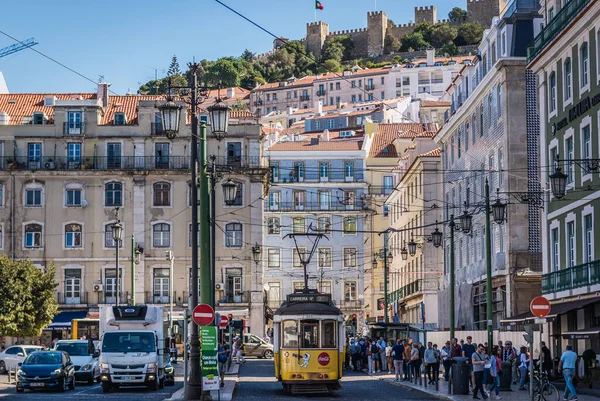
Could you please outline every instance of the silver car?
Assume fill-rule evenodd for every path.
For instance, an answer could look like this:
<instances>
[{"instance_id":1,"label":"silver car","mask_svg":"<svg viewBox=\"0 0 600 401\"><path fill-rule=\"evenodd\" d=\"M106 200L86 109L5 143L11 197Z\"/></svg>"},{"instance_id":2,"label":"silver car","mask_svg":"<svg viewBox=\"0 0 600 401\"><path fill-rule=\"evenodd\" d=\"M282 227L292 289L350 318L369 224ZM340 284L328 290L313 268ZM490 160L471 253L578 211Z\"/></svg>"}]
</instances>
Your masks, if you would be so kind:
<instances>
[{"instance_id":1,"label":"silver car","mask_svg":"<svg viewBox=\"0 0 600 401\"><path fill-rule=\"evenodd\" d=\"M252 357L265 358L269 359L273 358L274 353L273 350L273 345L265 341L256 335L252 334L244 333L244 341L245 353L246 357L250 356Z\"/></svg>"},{"instance_id":2,"label":"silver car","mask_svg":"<svg viewBox=\"0 0 600 401\"><path fill-rule=\"evenodd\" d=\"M19 363L22 363L27 356L34 351L38 351L42 350L42 346L26 345L16 345L8 348L4 351L0 353L0 374L5 374L9 370L13 370L17 369Z\"/></svg>"}]
</instances>

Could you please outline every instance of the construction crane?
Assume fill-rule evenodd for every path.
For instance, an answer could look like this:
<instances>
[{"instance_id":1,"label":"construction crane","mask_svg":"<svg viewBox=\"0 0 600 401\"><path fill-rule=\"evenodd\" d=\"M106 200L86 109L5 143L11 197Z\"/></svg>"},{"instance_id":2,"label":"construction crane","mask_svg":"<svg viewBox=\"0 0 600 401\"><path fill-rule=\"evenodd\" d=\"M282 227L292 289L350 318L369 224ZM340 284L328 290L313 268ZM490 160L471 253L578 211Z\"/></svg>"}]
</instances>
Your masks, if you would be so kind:
<instances>
[{"instance_id":1,"label":"construction crane","mask_svg":"<svg viewBox=\"0 0 600 401\"><path fill-rule=\"evenodd\" d=\"M0 58L4 57L9 55L20 51L34 46L38 44L38 42L36 42L34 38L30 38L23 41L19 42L7 47L0 49Z\"/></svg>"}]
</instances>

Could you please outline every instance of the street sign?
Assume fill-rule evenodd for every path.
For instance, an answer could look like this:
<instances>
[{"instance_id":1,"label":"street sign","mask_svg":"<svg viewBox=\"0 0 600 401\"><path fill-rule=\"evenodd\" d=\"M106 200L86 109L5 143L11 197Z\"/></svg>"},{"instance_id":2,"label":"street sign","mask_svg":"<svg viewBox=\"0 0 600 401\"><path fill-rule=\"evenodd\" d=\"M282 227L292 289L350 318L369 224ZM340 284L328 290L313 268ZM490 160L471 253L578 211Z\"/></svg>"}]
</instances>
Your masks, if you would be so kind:
<instances>
[{"instance_id":1,"label":"street sign","mask_svg":"<svg viewBox=\"0 0 600 401\"><path fill-rule=\"evenodd\" d=\"M218 390L220 387L220 380L218 368L218 362L217 353L218 349L217 336L217 329L213 326L203 326L200 331L201 343L201 348L202 352L201 357L201 362L202 384L203 390Z\"/></svg>"},{"instance_id":2,"label":"street sign","mask_svg":"<svg viewBox=\"0 0 600 401\"><path fill-rule=\"evenodd\" d=\"M213 322L215 313L213 308L207 304L198 304L194 309L192 313L192 317L195 323L199 326L208 326Z\"/></svg>"},{"instance_id":3,"label":"street sign","mask_svg":"<svg viewBox=\"0 0 600 401\"><path fill-rule=\"evenodd\" d=\"M532 300L530 305L530 309L533 315L538 318L543 318L547 316L550 312L551 306L548 300L542 296L538 296Z\"/></svg>"},{"instance_id":4,"label":"street sign","mask_svg":"<svg viewBox=\"0 0 600 401\"><path fill-rule=\"evenodd\" d=\"M227 316L220 315L220 319L218 322L215 320L218 326L218 327L223 328L227 327L229 318L228 320Z\"/></svg>"}]
</instances>

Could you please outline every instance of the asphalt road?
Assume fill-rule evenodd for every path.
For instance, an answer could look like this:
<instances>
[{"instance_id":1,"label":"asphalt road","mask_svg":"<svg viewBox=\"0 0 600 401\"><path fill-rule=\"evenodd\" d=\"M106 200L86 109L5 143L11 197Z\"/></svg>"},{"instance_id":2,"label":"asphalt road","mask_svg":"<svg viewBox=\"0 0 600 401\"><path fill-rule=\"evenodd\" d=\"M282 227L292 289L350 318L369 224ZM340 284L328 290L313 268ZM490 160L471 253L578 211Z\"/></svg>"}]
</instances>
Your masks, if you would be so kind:
<instances>
[{"instance_id":1,"label":"asphalt road","mask_svg":"<svg viewBox=\"0 0 600 401\"><path fill-rule=\"evenodd\" d=\"M247 360L240 370L240 376L238 386L233 397L233 401L255 401L278 400L284 399L295 400L308 398L312 400L328 400L332 399L339 400L365 401L402 400L436 400L424 393L410 390L400 387L363 373L357 373L345 370L342 382L342 389L334 392L331 396L293 396L284 393L281 385L274 377L273 360Z\"/></svg>"},{"instance_id":2,"label":"asphalt road","mask_svg":"<svg viewBox=\"0 0 600 401\"><path fill-rule=\"evenodd\" d=\"M114 390L107 394L103 394L100 384L89 385L77 383L75 390L69 390L63 393L52 391L41 392L37 391L33 392L27 391L17 394L14 385L4 385L0 386L0 401L27 400L50 400L54 401L79 400L123 400L132 401L141 400L161 401L169 397L182 386L182 382L180 381L173 386L169 386L155 392L144 388L123 388Z\"/></svg>"}]
</instances>

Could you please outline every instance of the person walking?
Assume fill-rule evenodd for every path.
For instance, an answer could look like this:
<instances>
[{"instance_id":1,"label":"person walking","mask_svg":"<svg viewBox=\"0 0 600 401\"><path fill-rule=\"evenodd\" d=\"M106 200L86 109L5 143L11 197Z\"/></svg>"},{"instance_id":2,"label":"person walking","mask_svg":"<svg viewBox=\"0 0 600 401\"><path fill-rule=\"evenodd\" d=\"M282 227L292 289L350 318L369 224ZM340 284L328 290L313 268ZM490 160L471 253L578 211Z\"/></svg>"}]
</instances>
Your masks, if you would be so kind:
<instances>
[{"instance_id":1,"label":"person walking","mask_svg":"<svg viewBox=\"0 0 600 401\"><path fill-rule=\"evenodd\" d=\"M369 355L367 354L368 348L367 340L362 338L359 342L359 343L361 350L361 370L365 370L368 371L370 370L370 366Z\"/></svg>"},{"instance_id":2,"label":"person walking","mask_svg":"<svg viewBox=\"0 0 600 401\"><path fill-rule=\"evenodd\" d=\"M434 383L439 375L439 352L437 349L437 344L433 346L432 342L428 342L427 347L425 351L424 357L424 361L426 365L426 373L428 381L428 384L434 384Z\"/></svg>"},{"instance_id":3,"label":"person walking","mask_svg":"<svg viewBox=\"0 0 600 401\"><path fill-rule=\"evenodd\" d=\"M238 337L236 344L237 344L236 351L237 349L236 356L236 361L238 364L242 364L246 362L245 358L244 357L244 345L242 340Z\"/></svg>"},{"instance_id":4,"label":"person walking","mask_svg":"<svg viewBox=\"0 0 600 401\"><path fill-rule=\"evenodd\" d=\"M403 340L404 350L404 360L403 358L404 372L405 380L411 381L411 364L410 366L412 351L412 345L409 345L407 340Z\"/></svg>"},{"instance_id":5,"label":"person walking","mask_svg":"<svg viewBox=\"0 0 600 401\"><path fill-rule=\"evenodd\" d=\"M551 357L551 353L549 349L544 341L541 342L540 364L542 372L544 372L550 377L553 365L553 362Z\"/></svg>"},{"instance_id":6,"label":"person walking","mask_svg":"<svg viewBox=\"0 0 600 401\"><path fill-rule=\"evenodd\" d=\"M495 346L492 354L490 357L490 374L492 378L492 384L488 390L488 396L490 396L493 389L495 392L495 399L500 401L501 397L499 396L500 386L500 379L502 363L501 355L503 350L497 346Z\"/></svg>"},{"instance_id":7,"label":"person walking","mask_svg":"<svg viewBox=\"0 0 600 401\"><path fill-rule=\"evenodd\" d=\"M381 364L380 357L379 348L378 344L376 340L373 340L371 343L370 350L371 354L372 368L371 373L377 373L381 372Z\"/></svg>"},{"instance_id":8,"label":"person walking","mask_svg":"<svg viewBox=\"0 0 600 401\"><path fill-rule=\"evenodd\" d=\"M403 373L404 367L403 363L404 357L404 350L405 348L400 339L398 339L395 344L392 348L391 355L392 353L393 362L395 373L395 382L397 382L401 379L404 382Z\"/></svg>"},{"instance_id":9,"label":"person walking","mask_svg":"<svg viewBox=\"0 0 600 401\"><path fill-rule=\"evenodd\" d=\"M527 349L525 346L521 346L520 349L519 362L519 366L518 366L520 374L519 390L526 390L525 386L525 382L527 377L527 373L530 360L528 357Z\"/></svg>"},{"instance_id":10,"label":"person walking","mask_svg":"<svg viewBox=\"0 0 600 401\"><path fill-rule=\"evenodd\" d=\"M565 380L565 387L563 399L565 401L569 400L569 393L571 396L571 401L578 401L577 393L573 384L573 378L575 374L576 363L578 358L577 354L573 351L571 345L567 345L566 350L561 356L558 368L558 373L561 374L562 373Z\"/></svg>"},{"instance_id":11,"label":"person walking","mask_svg":"<svg viewBox=\"0 0 600 401\"><path fill-rule=\"evenodd\" d=\"M411 352L410 362L411 366L411 372L416 384L417 378L421 378L420 377L421 360L419 347L417 343L414 343Z\"/></svg>"},{"instance_id":12,"label":"person walking","mask_svg":"<svg viewBox=\"0 0 600 401\"><path fill-rule=\"evenodd\" d=\"M220 342L218 350L218 366L220 378L220 387L224 387L224 380L225 374L227 370L227 363L230 357L230 353L226 344Z\"/></svg>"},{"instance_id":13,"label":"person walking","mask_svg":"<svg viewBox=\"0 0 600 401\"><path fill-rule=\"evenodd\" d=\"M490 394L488 388L489 381L491 374L491 357L488 353L487 349L488 349L487 345L487 341L484 345L485 351L484 350L485 358L484 370L483 379L483 386L484 390L489 397Z\"/></svg>"},{"instance_id":14,"label":"person walking","mask_svg":"<svg viewBox=\"0 0 600 401\"><path fill-rule=\"evenodd\" d=\"M354 371L359 371L360 369L361 352L360 345L356 343L355 339L351 339L350 342L349 348L349 352L351 356L351 364Z\"/></svg>"},{"instance_id":15,"label":"person walking","mask_svg":"<svg viewBox=\"0 0 600 401\"><path fill-rule=\"evenodd\" d=\"M483 344L479 344L477 351L473 353L471 360L471 365L473 366L473 370L475 381L475 386L473 392L473 399L479 399L478 392L481 394L483 399L487 399L487 396L484 391L483 386L483 374L485 362L485 349Z\"/></svg>"}]
</instances>

